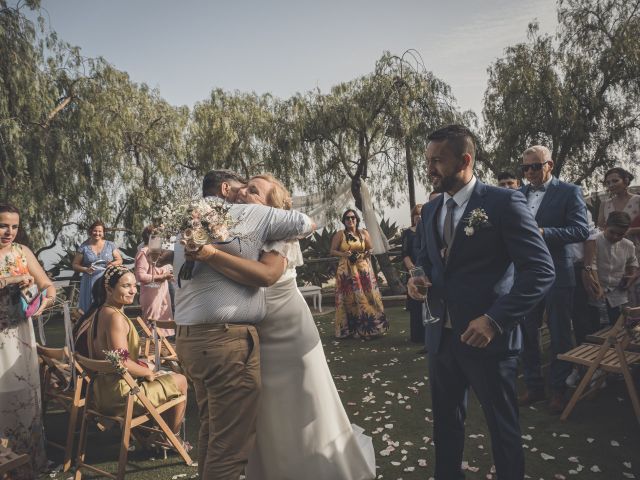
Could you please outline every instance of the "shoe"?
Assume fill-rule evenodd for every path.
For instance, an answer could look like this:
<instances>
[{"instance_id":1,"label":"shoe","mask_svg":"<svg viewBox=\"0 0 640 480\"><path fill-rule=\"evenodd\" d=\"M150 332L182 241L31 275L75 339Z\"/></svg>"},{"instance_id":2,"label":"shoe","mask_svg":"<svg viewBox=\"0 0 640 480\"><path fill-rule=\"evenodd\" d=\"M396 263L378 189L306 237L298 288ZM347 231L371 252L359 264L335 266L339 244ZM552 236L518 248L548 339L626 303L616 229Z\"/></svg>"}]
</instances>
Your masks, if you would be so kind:
<instances>
[{"instance_id":1,"label":"shoe","mask_svg":"<svg viewBox=\"0 0 640 480\"><path fill-rule=\"evenodd\" d=\"M600 378L605 375L606 375L606 373L600 369L599 369L594 372L594 373L591 379L589 387L591 388L595 387L595 385ZM604 388L606 385L606 380L604 380L600 388Z\"/></svg>"},{"instance_id":2,"label":"shoe","mask_svg":"<svg viewBox=\"0 0 640 480\"><path fill-rule=\"evenodd\" d=\"M579 369L573 369L570 375L566 378L565 383L568 387L573 388L575 388L578 384L581 378L581 376L578 370Z\"/></svg>"},{"instance_id":3,"label":"shoe","mask_svg":"<svg viewBox=\"0 0 640 480\"><path fill-rule=\"evenodd\" d=\"M558 392L554 392L551 397L548 406L549 412L554 415L558 415L562 413L566 405L564 394Z\"/></svg>"},{"instance_id":4,"label":"shoe","mask_svg":"<svg viewBox=\"0 0 640 480\"><path fill-rule=\"evenodd\" d=\"M528 406L535 403L545 400L546 396L543 388L540 389L526 390L523 394L518 397L518 406Z\"/></svg>"}]
</instances>

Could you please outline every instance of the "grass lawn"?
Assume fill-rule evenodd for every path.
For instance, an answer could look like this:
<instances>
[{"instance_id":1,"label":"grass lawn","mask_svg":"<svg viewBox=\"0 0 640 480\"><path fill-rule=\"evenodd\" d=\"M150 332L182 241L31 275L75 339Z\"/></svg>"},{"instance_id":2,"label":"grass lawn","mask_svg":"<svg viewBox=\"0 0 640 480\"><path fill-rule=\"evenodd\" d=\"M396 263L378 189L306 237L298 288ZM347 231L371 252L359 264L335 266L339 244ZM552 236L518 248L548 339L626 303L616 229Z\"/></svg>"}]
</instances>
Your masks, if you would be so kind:
<instances>
[{"instance_id":1,"label":"grass lawn","mask_svg":"<svg viewBox=\"0 0 640 480\"><path fill-rule=\"evenodd\" d=\"M373 439L377 455L378 479L428 479L433 473L432 419L426 357L417 353L419 346L408 342L408 314L400 306L387 309L391 322L391 332L383 338L370 341L333 339L332 314L317 317L318 326L322 336L326 355L347 412L352 422L361 426ZM547 414L543 404L521 410L521 421L528 477L535 479L578 478L582 480L640 478L640 460L636 455L640 446L640 427L636 421L623 382L613 378L596 398L580 402L567 422L560 422L559 418ZM488 479L492 464L489 437L479 405L471 394L466 429L467 438L464 458L468 465L467 478ZM197 469L181 464L177 455L170 454L168 459L150 457L147 452L130 452L128 480L192 478ZM93 432L89 438L88 461L100 463L109 470L116 466L119 431L104 433ZM47 436L61 440L66 430L65 414L50 413L46 419ZM187 415L187 437L195 445L198 423L196 406L192 394ZM61 321L53 325L47 326L48 345L60 345L62 341ZM62 457L57 450L49 449L49 458L59 464ZM51 478L68 479L72 474L59 473ZM97 478L85 473L84 478Z\"/></svg>"}]
</instances>

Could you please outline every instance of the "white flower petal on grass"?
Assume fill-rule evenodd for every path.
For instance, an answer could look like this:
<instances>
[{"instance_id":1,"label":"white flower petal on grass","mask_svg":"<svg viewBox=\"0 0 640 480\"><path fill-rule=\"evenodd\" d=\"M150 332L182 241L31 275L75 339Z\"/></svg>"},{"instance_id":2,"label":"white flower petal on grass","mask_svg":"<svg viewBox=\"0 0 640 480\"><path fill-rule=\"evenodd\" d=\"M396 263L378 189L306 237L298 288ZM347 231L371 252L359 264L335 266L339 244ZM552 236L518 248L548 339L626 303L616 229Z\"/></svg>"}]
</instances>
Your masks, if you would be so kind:
<instances>
[{"instance_id":1,"label":"white flower petal on grass","mask_svg":"<svg viewBox=\"0 0 640 480\"><path fill-rule=\"evenodd\" d=\"M543 460L555 460L555 457L551 455L547 454L543 452L540 453L542 454L540 454Z\"/></svg>"},{"instance_id":2,"label":"white flower petal on grass","mask_svg":"<svg viewBox=\"0 0 640 480\"><path fill-rule=\"evenodd\" d=\"M573 456L571 457L569 457L568 460L569 461L573 463L578 463L578 461L579 461L577 457Z\"/></svg>"},{"instance_id":3,"label":"white flower petal on grass","mask_svg":"<svg viewBox=\"0 0 640 480\"><path fill-rule=\"evenodd\" d=\"M594 465L590 467L590 470L595 473L597 473L601 472L600 468L596 465Z\"/></svg>"},{"instance_id":4,"label":"white flower petal on grass","mask_svg":"<svg viewBox=\"0 0 640 480\"><path fill-rule=\"evenodd\" d=\"M418 465L421 467L427 467L427 463L426 459L418 459Z\"/></svg>"},{"instance_id":5,"label":"white flower petal on grass","mask_svg":"<svg viewBox=\"0 0 640 480\"><path fill-rule=\"evenodd\" d=\"M632 467L632 463L630 462L623 462L623 464L626 468L631 469Z\"/></svg>"},{"instance_id":6,"label":"white flower petal on grass","mask_svg":"<svg viewBox=\"0 0 640 480\"><path fill-rule=\"evenodd\" d=\"M632 473L627 472L623 472L623 474L625 478L634 479L636 478L634 474Z\"/></svg>"},{"instance_id":7,"label":"white flower petal on grass","mask_svg":"<svg viewBox=\"0 0 640 480\"><path fill-rule=\"evenodd\" d=\"M594 438L588 438L586 439L588 443L592 443L594 442Z\"/></svg>"},{"instance_id":8,"label":"white flower petal on grass","mask_svg":"<svg viewBox=\"0 0 640 480\"><path fill-rule=\"evenodd\" d=\"M610 441L611 446L616 447L620 446L619 442L615 440L611 440L611 443Z\"/></svg>"}]
</instances>

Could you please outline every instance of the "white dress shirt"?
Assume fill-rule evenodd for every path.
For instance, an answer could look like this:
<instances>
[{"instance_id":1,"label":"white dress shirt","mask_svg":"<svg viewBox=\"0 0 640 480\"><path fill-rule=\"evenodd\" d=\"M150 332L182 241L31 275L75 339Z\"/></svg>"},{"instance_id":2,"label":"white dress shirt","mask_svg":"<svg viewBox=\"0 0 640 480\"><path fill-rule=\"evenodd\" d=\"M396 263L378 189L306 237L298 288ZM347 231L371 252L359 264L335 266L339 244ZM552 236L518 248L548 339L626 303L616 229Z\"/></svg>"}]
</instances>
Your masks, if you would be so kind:
<instances>
[{"instance_id":1,"label":"white dress shirt","mask_svg":"<svg viewBox=\"0 0 640 480\"><path fill-rule=\"evenodd\" d=\"M595 237L596 247L596 257L591 267L597 272L598 279L601 286L604 291L605 297L611 307L616 307L628 303L628 290L619 288L619 286L625 274L628 267L638 267L638 261L635 254L635 245L629 240L624 238L618 242L612 243L607 240L602 231Z\"/></svg>"},{"instance_id":2,"label":"white dress shirt","mask_svg":"<svg viewBox=\"0 0 640 480\"><path fill-rule=\"evenodd\" d=\"M451 197L446 191L443 195L443 205L440 211L438 221L438 228L442 239L442 233L444 229L444 224L447 211L446 204L449 198L453 198L456 203L456 207L454 207L452 222L453 220L453 229L455 233L456 228L464 213L467 204L473 192L477 180L474 175L471 180L462 188Z\"/></svg>"},{"instance_id":3,"label":"white dress shirt","mask_svg":"<svg viewBox=\"0 0 640 480\"><path fill-rule=\"evenodd\" d=\"M546 192L547 192L550 184L554 176L550 176L550 177L544 184L544 190L530 191L527 194L527 204L533 216L535 217Z\"/></svg>"}]
</instances>

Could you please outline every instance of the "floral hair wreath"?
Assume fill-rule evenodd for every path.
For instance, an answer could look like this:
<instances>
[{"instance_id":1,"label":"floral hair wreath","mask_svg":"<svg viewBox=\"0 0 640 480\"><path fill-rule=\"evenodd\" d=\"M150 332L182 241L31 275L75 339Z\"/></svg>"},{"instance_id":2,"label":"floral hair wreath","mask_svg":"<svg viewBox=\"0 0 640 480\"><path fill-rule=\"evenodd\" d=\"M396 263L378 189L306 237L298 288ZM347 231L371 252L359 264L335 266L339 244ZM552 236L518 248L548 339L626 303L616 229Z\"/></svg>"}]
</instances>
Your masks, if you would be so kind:
<instances>
[{"instance_id":1,"label":"floral hair wreath","mask_svg":"<svg viewBox=\"0 0 640 480\"><path fill-rule=\"evenodd\" d=\"M129 269L124 266L120 265L113 265L106 268L104 275L104 286L107 287L111 278L118 273L120 278L122 276L126 273L129 273Z\"/></svg>"}]
</instances>

